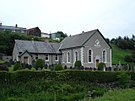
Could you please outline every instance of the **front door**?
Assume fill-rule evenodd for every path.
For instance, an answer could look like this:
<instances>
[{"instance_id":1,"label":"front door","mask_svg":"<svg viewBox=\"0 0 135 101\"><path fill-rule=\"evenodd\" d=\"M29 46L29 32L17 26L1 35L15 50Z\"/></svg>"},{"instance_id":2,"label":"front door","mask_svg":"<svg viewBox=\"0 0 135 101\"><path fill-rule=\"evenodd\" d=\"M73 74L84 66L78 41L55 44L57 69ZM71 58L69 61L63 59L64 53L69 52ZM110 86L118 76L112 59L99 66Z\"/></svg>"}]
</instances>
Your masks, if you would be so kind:
<instances>
[{"instance_id":1,"label":"front door","mask_svg":"<svg viewBox=\"0 0 135 101\"><path fill-rule=\"evenodd\" d=\"M100 59L96 59L96 68L98 68L99 60Z\"/></svg>"},{"instance_id":2,"label":"front door","mask_svg":"<svg viewBox=\"0 0 135 101\"><path fill-rule=\"evenodd\" d=\"M24 57L24 63L27 64L28 64L28 57Z\"/></svg>"}]
</instances>

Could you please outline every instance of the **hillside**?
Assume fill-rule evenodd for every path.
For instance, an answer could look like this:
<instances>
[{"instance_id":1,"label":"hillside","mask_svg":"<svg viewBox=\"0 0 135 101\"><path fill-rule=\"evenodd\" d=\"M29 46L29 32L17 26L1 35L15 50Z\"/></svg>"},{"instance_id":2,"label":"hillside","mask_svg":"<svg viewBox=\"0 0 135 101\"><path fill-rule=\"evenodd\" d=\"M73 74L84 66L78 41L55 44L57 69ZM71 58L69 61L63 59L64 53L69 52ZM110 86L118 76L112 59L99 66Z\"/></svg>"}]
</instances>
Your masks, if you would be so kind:
<instances>
[{"instance_id":1,"label":"hillside","mask_svg":"<svg viewBox=\"0 0 135 101\"><path fill-rule=\"evenodd\" d=\"M130 55L132 51L131 50L127 50L121 49L115 45L113 44L111 44L112 48L112 64L119 64L119 60L121 64L126 64L125 60L124 62L124 58L126 55Z\"/></svg>"}]
</instances>

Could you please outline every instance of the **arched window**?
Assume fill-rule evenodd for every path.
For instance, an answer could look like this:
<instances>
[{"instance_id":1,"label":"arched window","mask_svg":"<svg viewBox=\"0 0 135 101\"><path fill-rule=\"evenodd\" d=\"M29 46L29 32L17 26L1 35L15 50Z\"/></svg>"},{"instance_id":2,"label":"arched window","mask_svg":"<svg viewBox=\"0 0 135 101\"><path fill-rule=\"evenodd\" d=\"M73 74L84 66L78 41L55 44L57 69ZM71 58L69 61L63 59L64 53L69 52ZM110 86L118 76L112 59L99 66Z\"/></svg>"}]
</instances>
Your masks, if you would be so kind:
<instances>
[{"instance_id":1,"label":"arched window","mask_svg":"<svg viewBox=\"0 0 135 101\"><path fill-rule=\"evenodd\" d=\"M74 54L74 61L77 61L78 59L78 54L77 50Z\"/></svg>"},{"instance_id":2,"label":"arched window","mask_svg":"<svg viewBox=\"0 0 135 101\"><path fill-rule=\"evenodd\" d=\"M93 62L93 53L91 49L89 49L88 52L88 61L89 63Z\"/></svg>"},{"instance_id":3,"label":"arched window","mask_svg":"<svg viewBox=\"0 0 135 101\"><path fill-rule=\"evenodd\" d=\"M106 51L104 50L102 54L102 61L105 62L106 62Z\"/></svg>"},{"instance_id":4,"label":"arched window","mask_svg":"<svg viewBox=\"0 0 135 101\"><path fill-rule=\"evenodd\" d=\"M70 52L68 52L67 55L67 62L70 63Z\"/></svg>"}]
</instances>

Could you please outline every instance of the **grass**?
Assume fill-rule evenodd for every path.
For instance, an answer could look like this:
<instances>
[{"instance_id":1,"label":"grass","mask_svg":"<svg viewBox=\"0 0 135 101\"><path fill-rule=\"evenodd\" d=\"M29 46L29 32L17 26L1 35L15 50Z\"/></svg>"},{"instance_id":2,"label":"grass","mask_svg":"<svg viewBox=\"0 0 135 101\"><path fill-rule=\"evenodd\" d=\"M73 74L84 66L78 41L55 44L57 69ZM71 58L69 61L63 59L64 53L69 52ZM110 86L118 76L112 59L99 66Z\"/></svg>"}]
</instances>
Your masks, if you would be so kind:
<instances>
[{"instance_id":1,"label":"grass","mask_svg":"<svg viewBox=\"0 0 135 101\"><path fill-rule=\"evenodd\" d=\"M116 89L111 91L110 91L104 94L104 96L93 99L91 98L85 98L82 100L80 101L135 101L135 89Z\"/></svg>"},{"instance_id":2,"label":"grass","mask_svg":"<svg viewBox=\"0 0 135 101\"><path fill-rule=\"evenodd\" d=\"M0 59L0 64L3 63L5 63L5 61L1 60Z\"/></svg>"},{"instance_id":3,"label":"grass","mask_svg":"<svg viewBox=\"0 0 135 101\"><path fill-rule=\"evenodd\" d=\"M115 64L119 64L119 62L122 64L126 64L125 60L124 62L124 57L127 55L131 55L132 51L130 50L126 50L118 48L116 45L111 45L112 47L112 63Z\"/></svg>"}]
</instances>

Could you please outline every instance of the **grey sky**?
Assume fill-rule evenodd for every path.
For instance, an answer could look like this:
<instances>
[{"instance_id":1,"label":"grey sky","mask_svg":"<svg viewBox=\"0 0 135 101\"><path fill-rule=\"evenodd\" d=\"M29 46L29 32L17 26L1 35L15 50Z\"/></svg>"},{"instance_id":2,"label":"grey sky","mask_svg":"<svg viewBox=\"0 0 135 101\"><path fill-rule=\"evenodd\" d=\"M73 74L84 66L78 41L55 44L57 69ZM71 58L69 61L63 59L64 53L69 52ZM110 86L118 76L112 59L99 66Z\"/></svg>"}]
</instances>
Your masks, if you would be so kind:
<instances>
[{"instance_id":1,"label":"grey sky","mask_svg":"<svg viewBox=\"0 0 135 101\"><path fill-rule=\"evenodd\" d=\"M70 35L78 34L82 32L83 31L87 31L91 30L96 29L98 28L106 38L115 38L119 36L127 36L131 37L133 33L135 36L135 0L0 0L0 22L1 22L5 25L13 25L18 24L18 26L23 27L29 28L38 26L42 31L43 32L47 32L48 34L51 30L51 32L62 31L67 34Z\"/></svg>"}]
</instances>

